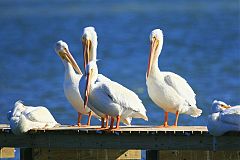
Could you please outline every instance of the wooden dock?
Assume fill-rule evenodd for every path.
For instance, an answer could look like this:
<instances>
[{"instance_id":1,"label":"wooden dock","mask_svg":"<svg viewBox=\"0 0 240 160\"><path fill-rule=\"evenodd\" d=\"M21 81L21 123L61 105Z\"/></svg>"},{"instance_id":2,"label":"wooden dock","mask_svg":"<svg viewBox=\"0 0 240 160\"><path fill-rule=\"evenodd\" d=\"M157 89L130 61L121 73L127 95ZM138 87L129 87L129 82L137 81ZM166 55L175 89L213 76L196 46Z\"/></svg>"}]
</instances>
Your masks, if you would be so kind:
<instances>
[{"instance_id":1,"label":"wooden dock","mask_svg":"<svg viewBox=\"0 0 240 160\"><path fill-rule=\"evenodd\" d=\"M0 147L8 147L21 148L21 159L28 156L32 157L35 155L45 155L46 160L46 155L51 151L51 155L59 155L60 152L66 156L75 153L79 156L85 154L94 155L99 154L99 157L113 154L110 159L117 159L114 155L117 155L118 159L128 159L127 157L129 156L135 159L139 159L140 154L140 150L147 150L147 159L158 159L159 156L166 156L169 151L169 154L179 155L185 152L189 153L195 151L205 153L207 151L210 156L212 151L226 152L236 154L235 159L240 159L240 132L231 132L219 137L214 137L208 133L206 126L183 126L164 128L158 128L154 126L141 126L121 127L119 131L96 130L100 126L92 126L87 128L83 128L71 126L62 126L51 129L44 129L32 130L24 135L16 136L18 135L13 135L8 125L0 125ZM89 158L88 156L84 155L84 156ZM55 159L52 156L51 159Z\"/></svg>"}]
</instances>

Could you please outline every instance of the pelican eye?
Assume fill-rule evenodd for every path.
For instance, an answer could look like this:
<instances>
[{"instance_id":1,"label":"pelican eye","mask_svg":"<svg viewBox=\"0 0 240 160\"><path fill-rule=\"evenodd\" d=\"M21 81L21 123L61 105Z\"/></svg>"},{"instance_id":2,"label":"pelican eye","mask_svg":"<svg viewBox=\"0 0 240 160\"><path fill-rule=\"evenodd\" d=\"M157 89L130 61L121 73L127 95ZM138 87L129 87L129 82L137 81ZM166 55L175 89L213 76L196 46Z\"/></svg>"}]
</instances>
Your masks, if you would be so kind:
<instances>
[{"instance_id":1,"label":"pelican eye","mask_svg":"<svg viewBox=\"0 0 240 160\"><path fill-rule=\"evenodd\" d=\"M222 104L220 104L220 107L225 108L226 108L226 106Z\"/></svg>"},{"instance_id":2,"label":"pelican eye","mask_svg":"<svg viewBox=\"0 0 240 160\"><path fill-rule=\"evenodd\" d=\"M155 41L156 40L156 36L153 36L152 40Z\"/></svg>"}]
</instances>

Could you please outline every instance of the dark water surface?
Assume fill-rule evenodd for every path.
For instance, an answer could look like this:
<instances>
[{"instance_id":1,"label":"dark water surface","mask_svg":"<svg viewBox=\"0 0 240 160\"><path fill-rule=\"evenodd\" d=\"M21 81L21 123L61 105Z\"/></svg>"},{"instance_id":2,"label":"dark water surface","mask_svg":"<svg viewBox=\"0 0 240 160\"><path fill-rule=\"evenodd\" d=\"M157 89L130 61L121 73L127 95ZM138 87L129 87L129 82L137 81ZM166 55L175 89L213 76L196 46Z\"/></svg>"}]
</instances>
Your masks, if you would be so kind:
<instances>
[{"instance_id":1,"label":"dark water surface","mask_svg":"<svg viewBox=\"0 0 240 160\"><path fill-rule=\"evenodd\" d=\"M56 41L61 39L67 42L73 55L83 69L82 50L80 38L84 27L91 25L95 27L98 34L99 48L98 46L99 69L101 73L133 90L139 95L147 109L149 120L148 124L141 120L133 120L133 124L147 124L158 125L163 122L163 112L149 99L146 88L145 79L149 50L149 35L152 29L161 28L164 34L164 46L159 61L160 69L177 73L186 79L197 94L197 104L203 111L202 116L196 119L182 114L179 120L179 125L205 125L207 116L212 102L215 98L233 105L239 103L240 93L240 46L239 1L173 1L169 2L147 1L124 1L120 3L95 1L91 3L75 1L40 1L36 2L31 0L17 1L1 0L0 5L0 123L7 123L6 112L13 106L14 102L20 99L26 104L47 106L58 121L63 124L75 124L77 119L77 114L65 98L63 90L64 67L60 59L54 51L53 47ZM170 125L174 120L174 115L170 115ZM100 124L95 119L94 124Z\"/></svg>"}]
</instances>

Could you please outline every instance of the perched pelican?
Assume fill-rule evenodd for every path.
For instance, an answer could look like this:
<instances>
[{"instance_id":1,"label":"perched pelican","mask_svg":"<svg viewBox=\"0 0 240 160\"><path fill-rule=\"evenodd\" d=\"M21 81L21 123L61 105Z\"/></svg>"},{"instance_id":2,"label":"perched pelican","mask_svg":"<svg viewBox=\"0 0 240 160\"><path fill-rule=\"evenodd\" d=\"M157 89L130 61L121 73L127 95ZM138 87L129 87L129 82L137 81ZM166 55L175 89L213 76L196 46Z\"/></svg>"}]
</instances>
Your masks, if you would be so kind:
<instances>
[{"instance_id":1,"label":"perched pelican","mask_svg":"<svg viewBox=\"0 0 240 160\"><path fill-rule=\"evenodd\" d=\"M97 35L94 27L85 27L82 36L82 41L84 52L83 51L84 65L84 70L86 69L86 65L91 61L93 60L96 61L97 53L97 46L98 44L97 39ZM109 116L101 112L95 108L93 107L95 106L90 106L90 107L97 115L101 117L101 128L107 128L108 126L108 122ZM98 76L98 80L107 80L108 82L108 78L105 77L99 74ZM124 122L129 125L131 124L131 120L127 121ZM106 127L104 124L105 120L106 122Z\"/></svg>"},{"instance_id":2,"label":"perched pelican","mask_svg":"<svg viewBox=\"0 0 240 160\"><path fill-rule=\"evenodd\" d=\"M15 104L15 105L12 110L8 112L7 116L9 121L10 121L10 125L11 129L14 134L22 134L32 129L37 129L52 128L56 126L60 125L60 124L56 122L54 118L46 107L40 106L36 107L28 106L24 106L22 102L21 101L17 101Z\"/></svg>"},{"instance_id":3,"label":"perched pelican","mask_svg":"<svg viewBox=\"0 0 240 160\"><path fill-rule=\"evenodd\" d=\"M141 118L147 121L148 117L146 115L146 110L141 101L135 93L121 85L111 80L107 81L97 81L98 75L98 69L96 61L90 61L86 67L86 76L83 76L80 81L80 91L81 95L84 99L84 104L87 105L92 106L101 112L107 115L111 116L111 122L110 129L113 129L114 118L115 116L117 120L115 129L119 129L120 119L126 119L130 117L137 118Z\"/></svg>"},{"instance_id":4,"label":"perched pelican","mask_svg":"<svg viewBox=\"0 0 240 160\"><path fill-rule=\"evenodd\" d=\"M91 61L96 61L97 53L97 47L98 43L97 38L97 34L94 27L85 27L84 30L82 37L82 41L84 50L84 68L86 68L86 65ZM108 120L109 116L101 112L94 107L89 105L89 106L97 115L101 117L101 119L102 123L101 128L107 128L108 126ZM97 79L98 82L107 81L105 82L111 81L111 80L101 74L98 74ZM130 117L124 119L123 117L119 120L122 122L127 125L131 125L131 122L132 118ZM104 120L106 120L106 126L104 126Z\"/></svg>"},{"instance_id":5,"label":"perched pelican","mask_svg":"<svg viewBox=\"0 0 240 160\"><path fill-rule=\"evenodd\" d=\"M68 45L64 42L61 40L57 42L55 48L56 53L60 56L65 67L65 71L64 88L64 92L66 97L73 107L77 110L78 114L78 120L77 122L78 126L81 126L81 122L82 114L87 115L88 115L88 120L87 124L89 127L91 118L92 115L96 117L98 117L97 115L90 110L90 108L86 107L86 109L84 109L84 104L82 99L80 95L79 88L79 83L81 76L82 78L82 73L76 62L72 56L68 48ZM75 74L74 68L78 73L78 75L76 72Z\"/></svg>"},{"instance_id":6,"label":"perched pelican","mask_svg":"<svg viewBox=\"0 0 240 160\"><path fill-rule=\"evenodd\" d=\"M193 117L197 117L201 115L202 110L198 109L196 105L195 94L194 92L185 79L174 73L170 72L163 72L159 70L158 65L158 58L161 52L163 43L163 35L161 29L156 29L151 32L150 37L150 44L151 42L147 73L146 74L146 82L148 93L153 102L163 109L165 112L164 125L162 126L167 127L168 125L168 112L176 113L176 118L174 126L177 126L179 114L183 114L182 113L190 115Z\"/></svg>"},{"instance_id":7,"label":"perched pelican","mask_svg":"<svg viewBox=\"0 0 240 160\"><path fill-rule=\"evenodd\" d=\"M214 100L212 106L212 115L211 113L208 117L208 122L207 126L210 133L215 136L219 136L229 131L240 131L240 105L236 106L232 106L228 105L221 101Z\"/></svg>"}]
</instances>

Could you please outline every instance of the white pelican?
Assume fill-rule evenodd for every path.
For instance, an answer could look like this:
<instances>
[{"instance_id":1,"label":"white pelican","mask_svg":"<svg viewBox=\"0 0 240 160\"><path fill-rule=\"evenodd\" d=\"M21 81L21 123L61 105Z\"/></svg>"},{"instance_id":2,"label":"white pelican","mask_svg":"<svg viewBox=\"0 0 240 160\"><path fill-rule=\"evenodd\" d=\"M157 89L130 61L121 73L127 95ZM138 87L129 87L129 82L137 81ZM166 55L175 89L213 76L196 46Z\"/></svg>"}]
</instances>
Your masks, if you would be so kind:
<instances>
[{"instance_id":1,"label":"white pelican","mask_svg":"<svg viewBox=\"0 0 240 160\"><path fill-rule=\"evenodd\" d=\"M88 115L88 119L87 126L91 125L90 124L91 116L94 115L95 117L99 117L97 115L90 110L90 108L86 107L86 109L84 109L84 104L82 99L80 95L79 88L79 83L81 76L82 78L82 73L76 62L72 56L68 48L68 45L64 42L61 40L57 42L55 48L56 53L60 56L65 67L65 77L63 86L64 88L64 92L66 97L73 107L77 110L78 114L78 120L77 122L78 126L81 126L81 122L82 114L87 115ZM74 68L78 73L78 75L76 72L75 74Z\"/></svg>"},{"instance_id":2,"label":"white pelican","mask_svg":"<svg viewBox=\"0 0 240 160\"><path fill-rule=\"evenodd\" d=\"M85 27L82 36L82 41L84 52L83 51L84 63L84 71L86 68L86 64L87 66L88 62L93 60L96 61L97 53L97 46L98 44L97 39L97 35L94 27ZM107 128L108 126L108 120L109 116L101 112L94 108L94 106L90 106L90 107L97 115L101 117L101 128ZM98 77L99 80L107 80L109 79L99 74ZM126 121L126 124L130 125L131 121ZM106 126L104 126L104 121L106 121Z\"/></svg>"},{"instance_id":3,"label":"white pelican","mask_svg":"<svg viewBox=\"0 0 240 160\"><path fill-rule=\"evenodd\" d=\"M161 29L156 29L151 32L150 37L150 43L151 43L149 59L148 63L148 67L146 75L146 82L148 93L153 102L163 109L165 112L164 125L162 126L167 127L168 125L168 112L176 113L176 118L174 126L177 126L179 114L183 114L182 113L190 115L193 117L197 117L201 115L202 110L198 109L196 105L195 94L194 92L185 79L174 73L170 72L163 72L159 70L158 63L158 58L161 52L163 43L163 35Z\"/></svg>"},{"instance_id":4,"label":"white pelican","mask_svg":"<svg viewBox=\"0 0 240 160\"><path fill-rule=\"evenodd\" d=\"M17 101L15 104L15 105L12 110L8 112L7 116L9 121L10 121L10 125L11 129L14 134L22 134L32 129L37 129L52 128L56 126L60 125L60 124L56 122L54 118L46 107L40 106L36 107L28 106L24 106L22 102L21 101Z\"/></svg>"},{"instance_id":5,"label":"white pelican","mask_svg":"<svg viewBox=\"0 0 240 160\"><path fill-rule=\"evenodd\" d=\"M86 68L86 65L91 61L96 61L97 53L97 47L98 43L97 38L97 34L94 27L85 27L84 30L82 37L82 41L84 50L84 68ZM109 116L103 113L98 110L93 106L89 106L95 113L101 117L101 119L102 123L101 128L107 128L108 126L108 120ZM104 81L111 81L111 80L101 74L98 74L97 79L97 81L101 82ZM122 122L127 125L131 125L131 121L132 119L133 118L129 117L125 119L121 118L121 122ZM104 126L104 120L106 120L106 126Z\"/></svg>"},{"instance_id":6,"label":"white pelican","mask_svg":"<svg viewBox=\"0 0 240 160\"><path fill-rule=\"evenodd\" d=\"M135 93L121 85L111 80L107 81L97 81L98 75L98 68L95 60L88 63L86 70L86 76L83 76L80 81L80 92L82 97L84 97L84 104L87 105L92 106L101 112L107 115L111 116L111 122L110 129L113 129L114 116L117 120L115 129L119 129L119 124L121 119L128 119L129 117L136 118L141 118L147 121L149 119L146 115L146 110L141 101Z\"/></svg>"},{"instance_id":7,"label":"white pelican","mask_svg":"<svg viewBox=\"0 0 240 160\"><path fill-rule=\"evenodd\" d=\"M211 134L215 136L219 136L229 131L240 131L240 105L236 106L232 106L228 105L221 101L214 100L213 104L212 105L212 115L211 113L208 117L208 122L207 126L210 133Z\"/></svg>"}]
</instances>

